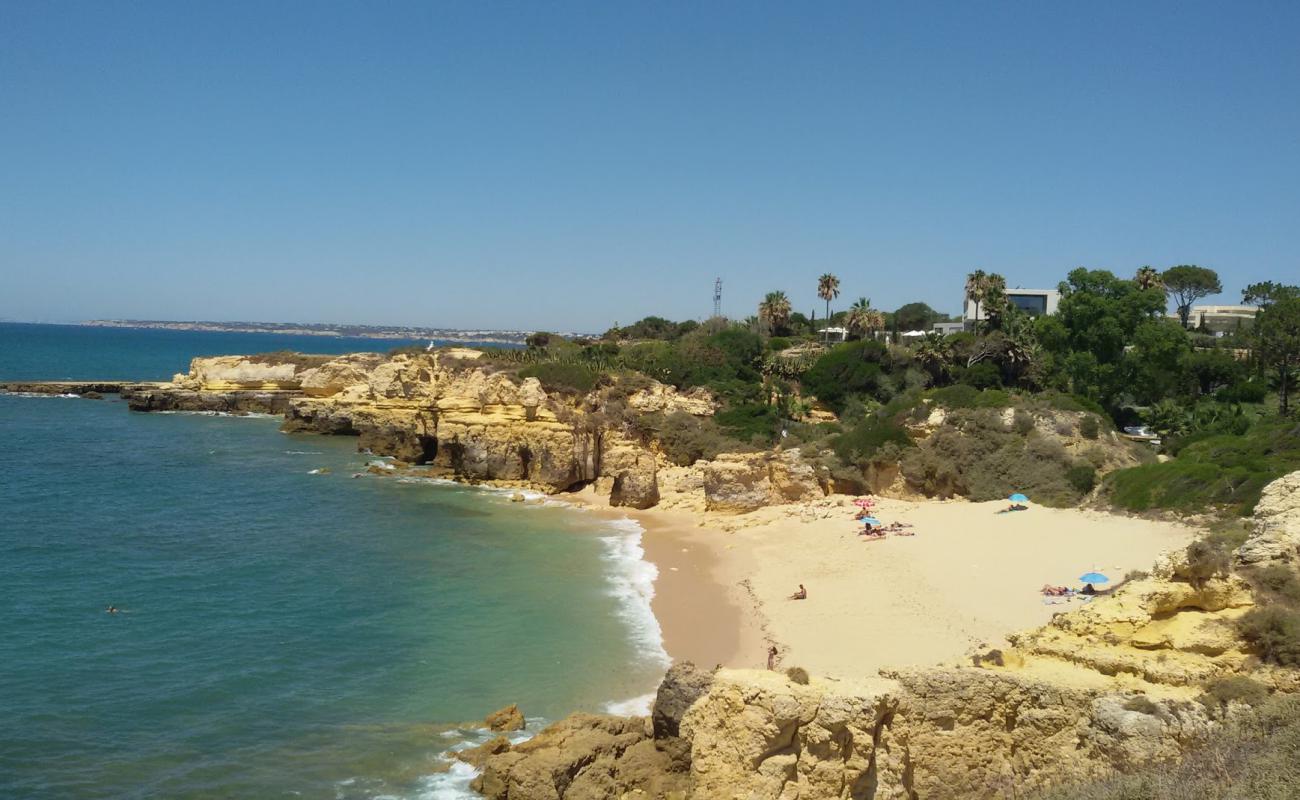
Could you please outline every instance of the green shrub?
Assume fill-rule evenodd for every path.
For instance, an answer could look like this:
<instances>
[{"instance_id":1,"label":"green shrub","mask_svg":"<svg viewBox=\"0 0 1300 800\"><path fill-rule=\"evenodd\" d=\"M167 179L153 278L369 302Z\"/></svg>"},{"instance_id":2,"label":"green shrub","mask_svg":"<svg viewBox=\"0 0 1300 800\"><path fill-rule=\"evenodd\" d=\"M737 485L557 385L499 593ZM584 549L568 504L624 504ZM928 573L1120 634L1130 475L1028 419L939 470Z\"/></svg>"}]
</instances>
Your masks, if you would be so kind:
<instances>
[{"instance_id":1,"label":"green shrub","mask_svg":"<svg viewBox=\"0 0 1300 800\"><path fill-rule=\"evenodd\" d=\"M1109 419L1109 416L1103 407L1096 402L1083 396L1053 391L1048 391L1035 396L1035 400L1053 409L1072 412L1089 412L1103 419Z\"/></svg>"},{"instance_id":2,"label":"green shrub","mask_svg":"<svg viewBox=\"0 0 1300 800\"><path fill-rule=\"evenodd\" d=\"M906 452L900 461L903 475L913 488L929 496L964 495L977 502L1004 498L1013 491L1023 491L1039 504L1062 507L1076 504L1084 493L1069 481L1068 471L1075 463L1061 445L1053 439L1036 435L1022 436L1005 429L1000 413L985 409L958 409L950 412L948 423Z\"/></svg>"},{"instance_id":3,"label":"green shrub","mask_svg":"<svg viewBox=\"0 0 1300 800\"><path fill-rule=\"evenodd\" d=\"M1203 583L1214 577L1225 575L1229 572L1231 565L1231 551L1207 538L1192 542L1186 549L1186 566L1182 573L1189 581L1195 584Z\"/></svg>"},{"instance_id":4,"label":"green shrub","mask_svg":"<svg viewBox=\"0 0 1300 800\"><path fill-rule=\"evenodd\" d=\"M1181 446L1175 460L1165 463L1144 465L1114 472L1107 476L1108 491L1113 504L1132 512L1155 508L1198 513L1216 507L1245 516L1252 512L1264 486L1281 475L1300 468L1300 425L1280 419L1255 425L1246 435L1222 434L1203 436Z\"/></svg>"},{"instance_id":5,"label":"green shrub","mask_svg":"<svg viewBox=\"0 0 1300 800\"><path fill-rule=\"evenodd\" d=\"M1079 431L1082 436L1089 439L1096 439L1099 437L1101 428L1100 422L1096 416L1090 414L1082 417L1079 422Z\"/></svg>"},{"instance_id":6,"label":"green shrub","mask_svg":"<svg viewBox=\"0 0 1300 800\"><path fill-rule=\"evenodd\" d=\"M1273 564L1255 570L1251 574L1255 584L1272 600L1287 603L1300 604L1300 578L1292 567L1284 564Z\"/></svg>"},{"instance_id":7,"label":"green shrub","mask_svg":"<svg viewBox=\"0 0 1300 800\"><path fill-rule=\"evenodd\" d=\"M1003 408L1014 405L1014 400L1008 392L994 389L982 391L970 385L957 384L952 386L930 390L923 395L938 405L948 409Z\"/></svg>"},{"instance_id":8,"label":"green shrub","mask_svg":"<svg viewBox=\"0 0 1300 800\"><path fill-rule=\"evenodd\" d=\"M770 442L774 440L781 427L781 415L776 407L759 403L747 403L734 406L716 414L714 418L724 433L742 441L750 441L756 438L763 441Z\"/></svg>"},{"instance_id":9,"label":"green shrub","mask_svg":"<svg viewBox=\"0 0 1300 800\"><path fill-rule=\"evenodd\" d=\"M591 391L595 387L600 376L596 371L589 367L580 364L540 363L521 369L518 374L521 378L536 377L547 391L584 394Z\"/></svg>"},{"instance_id":10,"label":"green shrub","mask_svg":"<svg viewBox=\"0 0 1300 800\"><path fill-rule=\"evenodd\" d=\"M846 431L834 440L833 448L837 456L844 462L850 464L864 465L871 462L885 444L891 443L900 448L911 447L913 443L905 428L885 417L872 415Z\"/></svg>"},{"instance_id":11,"label":"green shrub","mask_svg":"<svg viewBox=\"0 0 1300 800\"><path fill-rule=\"evenodd\" d=\"M1238 620L1238 630L1242 638L1253 646L1263 660L1285 666L1300 666L1300 611L1280 605L1268 605L1254 608Z\"/></svg>"},{"instance_id":12,"label":"green shrub","mask_svg":"<svg viewBox=\"0 0 1300 800\"><path fill-rule=\"evenodd\" d=\"M1208 709L1225 708L1230 702L1238 702L1253 706L1261 705L1268 697L1268 689L1264 685L1245 676L1234 676L1215 680L1205 686L1205 692L1197 698Z\"/></svg>"},{"instance_id":13,"label":"green shrub","mask_svg":"<svg viewBox=\"0 0 1300 800\"><path fill-rule=\"evenodd\" d=\"M836 346L819 358L801 379L804 389L837 413L843 411L848 400L855 395L865 395L880 400L887 399L890 393L880 362L884 352L884 346L872 340L865 340Z\"/></svg>"},{"instance_id":14,"label":"green shrub","mask_svg":"<svg viewBox=\"0 0 1300 800\"><path fill-rule=\"evenodd\" d=\"M791 342L789 338L783 337L771 337L767 343L767 349L772 352L778 352L787 349L791 346Z\"/></svg>"},{"instance_id":15,"label":"green shrub","mask_svg":"<svg viewBox=\"0 0 1300 800\"><path fill-rule=\"evenodd\" d=\"M671 463L681 466L688 466L701 459L713 459L720 453L749 450L748 446L725 435L712 418L701 418L679 411L665 416L658 414L644 415L635 421L635 426L643 436L654 440Z\"/></svg>"},{"instance_id":16,"label":"green shrub","mask_svg":"<svg viewBox=\"0 0 1300 800\"><path fill-rule=\"evenodd\" d=\"M1096 486L1096 469L1089 463L1076 463L1067 470L1066 479L1080 494L1088 494Z\"/></svg>"},{"instance_id":17,"label":"green shrub","mask_svg":"<svg viewBox=\"0 0 1300 800\"><path fill-rule=\"evenodd\" d=\"M1292 800L1300 795L1300 696L1279 696L1268 699L1252 711L1230 721L1199 748L1190 752L1178 764L1156 763L1140 765L1133 774L1117 774L1019 796L1040 800Z\"/></svg>"},{"instance_id":18,"label":"green shrub","mask_svg":"<svg viewBox=\"0 0 1300 800\"><path fill-rule=\"evenodd\" d=\"M264 353L247 356L246 360L252 363L273 364L292 364L301 369L305 369L317 367L338 357L333 355L317 354L307 354L286 350ZM422 355L425 351L423 347L418 347L418 353ZM403 348L395 348L396 351Z\"/></svg>"},{"instance_id":19,"label":"green shrub","mask_svg":"<svg viewBox=\"0 0 1300 800\"><path fill-rule=\"evenodd\" d=\"M979 389L989 389L1001 387L1002 383L1001 372L998 366L992 362L984 361L962 370L958 376L959 385L967 385Z\"/></svg>"},{"instance_id":20,"label":"green shrub","mask_svg":"<svg viewBox=\"0 0 1300 800\"><path fill-rule=\"evenodd\" d=\"M797 684L804 685L808 685L810 681L810 677L807 671L803 668L795 666L791 667L786 670L786 675L790 681Z\"/></svg>"},{"instance_id":21,"label":"green shrub","mask_svg":"<svg viewBox=\"0 0 1300 800\"><path fill-rule=\"evenodd\" d=\"M1035 430L1035 421L1033 416L1028 412L1021 410L1016 410L1013 415L1013 428L1018 435L1025 436Z\"/></svg>"}]
</instances>

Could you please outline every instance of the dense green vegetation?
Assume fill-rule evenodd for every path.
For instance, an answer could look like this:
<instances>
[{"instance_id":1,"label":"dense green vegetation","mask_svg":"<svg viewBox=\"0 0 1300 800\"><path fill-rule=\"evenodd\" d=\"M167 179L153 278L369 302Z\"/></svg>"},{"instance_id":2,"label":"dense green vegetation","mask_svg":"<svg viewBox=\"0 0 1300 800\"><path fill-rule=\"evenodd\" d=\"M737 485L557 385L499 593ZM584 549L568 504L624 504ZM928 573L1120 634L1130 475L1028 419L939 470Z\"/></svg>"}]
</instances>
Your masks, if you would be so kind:
<instances>
[{"instance_id":1,"label":"dense green vegetation","mask_svg":"<svg viewBox=\"0 0 1300 800\"><path fill-rule=\"evenodd\" d=\"M985 499L1021 489L1052 505L1078 502L1100 483L1106 496L1125 510L1203 511L1210 507L1244 515L1253 509L1263 485L1300 465L1300 435L1287 413L1300 362L1300 289L1266 281L1245 288L1243 298L1261 308L1255 324L1223 335L1189 328L1191 303L1221 289L1217 274L1201 267L1181 265L1162 272L1143 266L1127 279L1105 270L1076 268L1061 281L1059 309L1051 316L1029 316L1009 301L1005 279L976 269L968 278L965 295L981 319L958 334L902 337L946 318L923 303L908 303L892 312L877 311L864 296L835 311L842 281L831 273L819 276L815 290L821 306L802 315L783 291L768 292L745 321L676 322L655 316L612 328L598 339L568 341L547 332L531 335L528 349L491 352L495 365L537 378L551 391L576 395L628 385L629 376L647 376L684 390L705 387L723 406L708 423L671 418L629 421L640 434L659 439L678 461L745 447L798 446L850 488L874 467L894 463L915 489ZM1147 425L1172 460L1120 469L1118 428ZM916 441L934 407L951 411L944 425ZM829 324L849 330L844 343L821 341L819 330ZM1151 445L1134 445L1137 461L1155 461ZM837 419L808 418L813 409L829 410ZM1165 315L1171 303L1180 314Z\"/></svg>"},{"instance_id":2,"label":"dense green vegetation","mask_svg":"<svg viewBox=\"0 0 1300 800\"><path fill-rule=\"evenodd\" d=\"M1202 702L1217 702L1222 697L1257 707L1227 724L1226 729L1176 765L1152 763L1131 775L1119 775L1086 783L1067 785L1032 796L1042 800L1225 800L1290 800L1300 796L1300 696L1281 695L1266 699L1260 686L1250 687L1240 679L1228 679L1235 682L1210 688Z\"/></svg>"},{"instance_id":3,"label":"dense green vegetation","mask_svg":"<svg viewBox=\"0 0 1300 800\"><path fill-rule=\"evenodd\" d=\"M1177 455L1172 461L1142 466L1114 473L1108 478L1111 500L1121 508L1134 511L1162 508L1192 512L1220 507L1242 514L1251 514L1264 486L1273 480L1300 467L1300 422L1284 418L1273 418L1255 423L1242 433L1222 433L1204 432L1184 437L1170 449Z\"/></svg>"}]
</instances>

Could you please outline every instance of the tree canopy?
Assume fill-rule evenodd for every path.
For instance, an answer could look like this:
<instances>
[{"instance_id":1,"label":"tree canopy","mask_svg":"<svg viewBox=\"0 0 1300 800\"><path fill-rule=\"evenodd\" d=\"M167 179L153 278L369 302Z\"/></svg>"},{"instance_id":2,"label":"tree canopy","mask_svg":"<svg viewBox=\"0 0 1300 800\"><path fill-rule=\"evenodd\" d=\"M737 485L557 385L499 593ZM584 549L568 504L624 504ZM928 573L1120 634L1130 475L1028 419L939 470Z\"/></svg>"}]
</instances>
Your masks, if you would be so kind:
<instances>
[{"instance_id":1,"label":"tree canopy","mask_svg":"<svg viewBox=\"0 0 1300 800\"><path fill-rule=\"evenodd\" d=\"M1168 269L1160 276L1166 291L1175 304L1183 327L1188 327L1191 306L1196 300L1223 292L1219 277L1214 270L1193 265L1179 265Z\"/></svg>"}]
</instances>

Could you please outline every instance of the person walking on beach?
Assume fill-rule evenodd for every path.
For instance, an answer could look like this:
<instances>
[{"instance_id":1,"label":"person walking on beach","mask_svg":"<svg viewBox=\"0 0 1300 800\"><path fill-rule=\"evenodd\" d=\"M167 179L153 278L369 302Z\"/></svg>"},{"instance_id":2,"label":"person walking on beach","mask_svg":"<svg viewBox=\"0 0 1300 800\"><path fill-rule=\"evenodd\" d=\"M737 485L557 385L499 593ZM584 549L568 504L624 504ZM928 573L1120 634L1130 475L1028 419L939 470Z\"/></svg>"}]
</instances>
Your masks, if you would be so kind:
<instances>
[{"instance_id":1,"label":"person walking on beach","mask_svg":"<svg viewBox=\"0 0 1300 800\"><path fill-rule=\"evenodd\" d=\"M778 655L778 649L774 644L768 648L767 655L767 668L770 672L775 669L776 659Z\"/></svg>"}]
</instances>

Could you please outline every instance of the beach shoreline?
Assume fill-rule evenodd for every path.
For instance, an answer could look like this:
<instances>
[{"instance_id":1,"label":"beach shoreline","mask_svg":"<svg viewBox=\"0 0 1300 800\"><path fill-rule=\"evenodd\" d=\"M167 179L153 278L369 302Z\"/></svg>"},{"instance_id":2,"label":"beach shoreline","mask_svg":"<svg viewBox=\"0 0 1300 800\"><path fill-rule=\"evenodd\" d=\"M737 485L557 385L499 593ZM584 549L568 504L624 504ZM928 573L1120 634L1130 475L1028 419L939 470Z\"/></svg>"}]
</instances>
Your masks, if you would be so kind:
<instances>
[{"instance_id":1,"label":"beach shoreline","mask_svg":"<svg viewBox=\"0 0 1300 800\"><path fill-rule=\"evenodd\" d=\"M1090 570L1107 573L1112 589L1132 570L1147 570L1164 553L1187 545L1198 533L1192 526L1081 509L1030 508L1027 512L1000 514L1006 502L877 499L875 512L884 522L909 521L915 534L872 541L858 537L851 497L836 495L808 502L771 506L738 516L709 512L680 498L646 510L609 507L589 489L564 498L601 515L635 520L642 527L645 558L659 570L652 603L669 657L707 667L762 668L769 645L777 646L779 667L799 666L828 677L855 678L877 674L879 669L966 663L972 651L1006 647L1009 635L1046 624L1054 614L1080 607L1083 601L1043 597L1038 590L1045 584L1081 587L1077 577ZM801 582L810 592L805 602L788 599Z\"/></svg>"}]
</instances>

